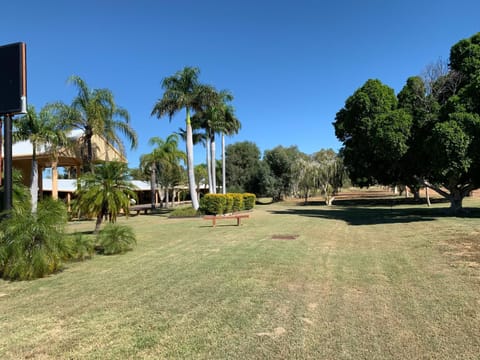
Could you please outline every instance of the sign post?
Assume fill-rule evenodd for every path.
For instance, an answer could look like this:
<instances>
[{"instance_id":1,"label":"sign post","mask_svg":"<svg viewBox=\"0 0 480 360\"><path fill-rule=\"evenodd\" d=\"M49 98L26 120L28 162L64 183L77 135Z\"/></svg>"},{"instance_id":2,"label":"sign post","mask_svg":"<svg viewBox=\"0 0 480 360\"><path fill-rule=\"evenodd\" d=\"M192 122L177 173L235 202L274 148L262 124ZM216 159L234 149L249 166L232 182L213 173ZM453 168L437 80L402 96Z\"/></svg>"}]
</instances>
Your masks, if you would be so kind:
<instances>
[{"instance_id":1,"label":"sign post","mask_svg":"<svg viewBox=\"0 0 480 360\"><path fill-rule=\"evenodd\" d=\"M26 44L21 42L0 46L0 114L4 119L4 163L4 211L8 212L12 209L13 197L12 158L12 117L16 114L25 114L27 110L26 107Z\"/></svg>"}]
</instances>

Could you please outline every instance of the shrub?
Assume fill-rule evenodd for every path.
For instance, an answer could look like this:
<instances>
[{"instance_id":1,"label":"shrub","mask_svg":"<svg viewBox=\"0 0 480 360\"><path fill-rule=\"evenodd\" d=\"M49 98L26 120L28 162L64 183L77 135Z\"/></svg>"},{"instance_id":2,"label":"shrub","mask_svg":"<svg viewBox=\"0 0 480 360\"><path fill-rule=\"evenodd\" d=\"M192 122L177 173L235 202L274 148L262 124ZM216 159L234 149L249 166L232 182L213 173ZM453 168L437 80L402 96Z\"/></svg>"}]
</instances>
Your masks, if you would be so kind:
<instances>
[{"instance_id":1,"label":"shrub","mask_svg":"<svg viewBox=\"0 0 480 360\"><path fill-rule=\"evenodd\" d=\"M201 209L204 213L209 214L217 215L245 210L249 210L253 208L256 200L255 194L244 193L246 194L236 193L229 193L227 194L207 194L202 198L201 205Z\"/></svg>"},{"instance_id":2,"label":"shrub","mask_svg":"<svg viewBox=\"0 0 480 360\"><path fill-rule=\"evenodd\" d=\"M244 209L246 210L250 210L254 208L256 200L256 198L255 194L249 193L244 193L243 195L244 205Z\"/></svg>"},{"instance_id":3,"label":"shrub","mask_svg":"<svg viewBox=\"0 0 480 360\"><path fill-rule=\"evenodd\" d=\"M240 211L244 209L243 199L243 195L239 193L234 193L229 195L232 195L233 199L232 211L235 212L236 212Z\"/></svg>"},{"instance_id":4,"label":"shrub","mask_svg":"<svg viewBox=\"0 0 480 360\"><path fill-rule=\"evenodd\" d=\"M131 250L136 243L136 238L132 228L127 226L124 226L113 223L108 223L105 227L99 234L98 237L100 247L98 251L106 255L110 255L124 253L127 251Z\"/></svg>"},{"instance_id":5,"label":"shrub","mask_svg":"<svg viewBox=\"0 0 480 360\"><path fill-rule=\"evenodd\" d=\"M71 259L78 260L84 260L92 257L95 251L95 246L93 237L89 236L86 236L81 233L75 233L70 236L71 243L70 248L70 255Z\"/></svg>"},{"instance_id":6,"label":"shrub","mask_svg":"<svg viewBox=\"0 0 480 360\"><path fill-rule=\"evenodd\" d=\"M217 215L225 213L226 201L226 197L222 194L206 194L202 199L201 204L201 208L206 214L210 214Z\"/></svg>"},{"instance_id":7,"label":"shrub","mask_svg":"<svg viewBox=\"0 0 480 360\"><path fill-rule=\"evenodd\" d=\"M71 251L67 237L64 230L67 220L67 214L65 206L62 202L50 199L46 199L39 202L36 214L21 208L14 208L9 218L3 220L0 224L0 276L6 279L19 280L28 280L45 276L61 269L65 259L69 258Z\"/></svg>"},{"instance_id":8,"label":"shrub","mask_svg":"<svg viewBox=\"0 0 480 360\"><path fill-rule=\"evenodd\" d=\"M231 194L229 193L225 195L226 203L226 205L224 213L232 213L233 211L233 207L234 199L233 194Z\"/></svg>"}]
</instances>

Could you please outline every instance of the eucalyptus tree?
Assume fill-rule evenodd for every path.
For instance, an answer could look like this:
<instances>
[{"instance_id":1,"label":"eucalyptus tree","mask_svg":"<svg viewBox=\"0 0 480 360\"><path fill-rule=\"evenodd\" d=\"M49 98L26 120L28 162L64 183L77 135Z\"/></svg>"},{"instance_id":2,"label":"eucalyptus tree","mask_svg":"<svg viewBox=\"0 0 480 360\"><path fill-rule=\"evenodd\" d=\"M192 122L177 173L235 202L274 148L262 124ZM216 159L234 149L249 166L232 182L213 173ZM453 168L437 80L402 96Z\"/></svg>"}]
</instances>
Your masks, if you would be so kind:
<instances>
[{"instance_id":1,"label":"eucalyptus tree","mask_svg":"<svg viewBox=\"0 0 480 360\"><path fill-rule=\"evenodd\" d=\"M321 190L325 198L325 202L327 206L331 206L335 196L343 185L347 175L343 162L343 160L341 156L331 149L322 149L311 156L313 160L317 165L317 170L316 174L317 178L317 185Z\"/></svg>"},{"instance_id":2,"label":"eucalyptus tree","mask_svg":"<svg viewBox=\"0 0 480 360\"><path fill-rule=\"evenodd\" d=\"M104 217L108 217L109 221L114 223L119 213L123 210L127 216L129 212L130 200L138 198L134 186L129 180L127 164L117 161L103 162L97 165L95 171L81 175L78 180L77 185L76 198L73 204L73 209L82 214L96 216L95 233L98 233Z\"/></svg>"},{"instance_id":3,"label":"eucalyptus tree","mask_svg":"<svg viewBox=\"0 0 480 360\"><path fill-rule=\"evenodd\" d=\"M101 136L108 144L117 148L121 153L125 153L125 149L122 137L128 141L132 149L137 146L137 137L136 133L130 124L130 117L127 110L118 106L115 102L113 94L109 89L90 89L85 81L78 76L71 76L67 81L76 87L78 92L72 101L71 105L60 103L55 104L64 121L68 123L74 128L82 130L83 134L81 139L84 151L84 160L85 170L89 171L93 171L94 153L92 142L93 135Z\"/></svg>"},{"instance_id":4,"label":"eucalyptus tree","mask_svg":"<svg viewBox=\"0 0 480 360\"><path fill-rule=\"evenodd\" d=\"M29 105L27 109L27 114L19 118L14 124L14 130L12 136L14 142L29 140L32 146L32 156L30 184L31 202L31 210L35 213L37 208L38 196L39 171L37 157L37 152L40 150L46 152L50 151L52 155L54 164L58 159L58 154L59 148L64 146L68 143L67 132L69 129L68 125L62 122L51 114L48 107L44 107L38 114L33 106Z\"/></svg>"},{"instance_id":5,"label":"eucalyptus tree","mask_svg":"<svg viewBox=\"0 0 480 360\"><path fill-rule=\"evenodd\" d=\"M200 111L212 103L215 99L215 90L210 86L204 85L199 82L198 78L200 71L197 67L186 67L171 76L167 77L162 80L163 96L155 103L151 114L160 118L167 115L171 121L173 116L185 108L186 153L187 155L187 169L188 173L189 189L192 201L192 206L198 210L199 204L196 193L196 188L194 170L193 137L191 118L192 112Z\"/></svg>"},{"instance_id":6,"label":"eucalyptus tree","mask_svg":"<svg viewBox=\"0 0 480 360\"><path fill-rule=\"evenodd\" d=\"M304 203L307 204L309 196L311 196L318 188L319 182L320 164L316 161L310 157L305 158L300 158L294 165L297 178L297 185L300 192L304 197Z\"/></svg>"}]
</instances>

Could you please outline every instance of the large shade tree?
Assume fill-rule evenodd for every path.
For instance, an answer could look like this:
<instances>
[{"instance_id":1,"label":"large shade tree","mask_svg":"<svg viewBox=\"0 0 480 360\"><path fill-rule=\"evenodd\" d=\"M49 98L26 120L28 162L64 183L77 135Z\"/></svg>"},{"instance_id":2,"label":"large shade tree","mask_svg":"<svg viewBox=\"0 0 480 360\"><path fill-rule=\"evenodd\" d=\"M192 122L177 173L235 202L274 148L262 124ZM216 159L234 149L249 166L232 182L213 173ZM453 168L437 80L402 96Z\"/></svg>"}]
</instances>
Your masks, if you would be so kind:
<instances>
[{"instance_id":1,"label":"large shade tree","mask_svg":"<svg viewBox=\"0 0 480 360\"><path fill-rule=\"evenodd\" d=\"M180 110L185 110L186 153L187 155L187 169L188 173L189 189L193 207L198 210L199 204L196 193L196 188L194 170L193 137L191 118L192 112L200 111L212 103L215 99L216 91L210 86L201 84L198 79L200 71L197 67L186 67L173 75L162 80L163 96L155 104L151 113L158 118L168 115L170 121Z\"/></svg>"},{"instance_id":2,"label":"large shade tree","mask_svg":"<svg viewBox=\"0 0 480 360\"><path fill-rule=\"evenodd\" d=\"M416 77L409 78L405 86L398 95L398 104L392 96L393 90L388 90L376 80L370 80L347 100L344 108L338 112L334 123L337 137L342 141L346 164L355 183L362 185L368 185L376 182L384 184L399 181L412 186L424 185L433 189L450 201L452 213L462 212L462 200L469 193L480 186L480 99L478 95L480 88L480 33L453 45L450 54L450 67L443 71L429 71L432 76L427 79ZM368 109L375 109L372 114ZM364 91L369 88L375 91Z\"/></svg>"},{"instance_id":3,"label":"large shade tree","mask_svg":"<svg viewBox=\"0 0 480 360\"><path fill-rule=\"evenodd\" d=\"M130 117L127 110L117 105L112 92L108 89L91 89L83 79L78 76L71 76L68 81L77 88L77 94L74 98L69 106L62 103L55 104L57 111L61 116L65 122L69 123L72 127L82 130L82 150L85 171L93 171L94 155L94 151L92 141L93 136L97 135L103 138L106 143L115 147L123 153L125 151L123 139L127 140L133 150L137 145L137 137L136 133L130 124Z\"/></svg>"}]
</instances>

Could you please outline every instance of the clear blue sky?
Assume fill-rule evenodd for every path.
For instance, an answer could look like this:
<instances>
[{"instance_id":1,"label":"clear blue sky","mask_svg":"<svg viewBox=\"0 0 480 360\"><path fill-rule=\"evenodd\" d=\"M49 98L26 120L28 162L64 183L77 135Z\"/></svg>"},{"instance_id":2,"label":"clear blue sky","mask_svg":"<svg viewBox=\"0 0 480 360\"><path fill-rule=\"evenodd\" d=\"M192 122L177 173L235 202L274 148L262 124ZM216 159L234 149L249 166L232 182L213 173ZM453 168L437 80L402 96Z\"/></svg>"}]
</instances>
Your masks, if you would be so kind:
<instances>
[{"instance_id":1,"label":"clear blue sky","mask_svg":"<svg viewBox=\"0 0 480 360\"><path fill-rule=\"evenodd\" d=\"M448 59L450 47L458 41L480 31L480 2L476 0L391 0L282 1L158 0L44 0L4 1L1 7L0 44L22 41L27 43L28 85L28 103L40 108L47 103L60 100L69 103L75 94L74 88L65 82L73 74L81 76L91 88L109 88L114 94L117 104L130 111L132 125L139 135L139 149L127 153L130 166L137 166L141 154L149 152L148 139L153 136L166 137L184 124L184 112L169 122L168 118L158 119L150 116L154 103L162 95L161 80L186 66L197 66L201 69L200 80L217 88L230 90L236 98L233 103L243 128L238 135L228 139L228 143L247 140L255 142L262 151L281 145L285 146L296 145L305 153L312 153L323 148L339 148L332 125L337 111L343 106L346 99L369 78L377 78L398 92L409 76L420 74L425 67L439 58ZM199 145L194 154L196 164L204 161L204 149Z\"/></svg>"}]
</instances>

